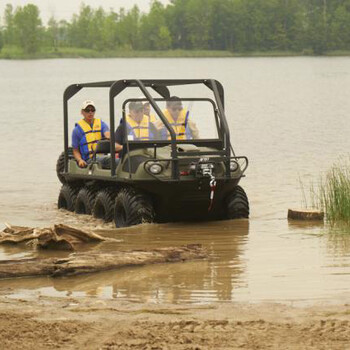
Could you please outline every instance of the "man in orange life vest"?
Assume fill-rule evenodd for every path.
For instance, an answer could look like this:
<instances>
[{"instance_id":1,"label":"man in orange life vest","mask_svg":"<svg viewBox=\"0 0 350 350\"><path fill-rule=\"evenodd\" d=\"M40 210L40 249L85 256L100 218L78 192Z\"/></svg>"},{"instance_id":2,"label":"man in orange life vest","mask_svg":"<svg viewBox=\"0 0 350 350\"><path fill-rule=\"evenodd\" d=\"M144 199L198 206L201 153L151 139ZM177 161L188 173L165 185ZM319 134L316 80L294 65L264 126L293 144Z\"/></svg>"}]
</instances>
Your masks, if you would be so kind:
<instances>
[{"instance_id":1,"label":"man in orange life vest","mask_svg":"<svg viewBox=\"0 0 350 350\"><path fill-rule=\"evenodd\" d=\"M169 123L172 127L176 135L176 140L186 140L199 138L199 134L198 129L195 123L189 119L189 112L183 108L182 102L180 98L176 96L171 96L166 102L166 108L163 113ZM160 131L161 139L170 139L170 135L163 124L164 123L156 122L156 128Z\"/></svg>"},{"instance_id":2,"label":"man in orange life vest","mask_svg":"<svg viewBox=\"0 0 350 350\"><path fill-rule=\"evenodd\" d=\"M97 142L104 137L108 139L110 138L110 132L108 127L101 119L95 118L95 112L96 110L94 102L90 100L86 100L88 101L84 101L81 107L81 113L83 117L76 125L73 131L72 135L72 139L73 155L77 162L80 167L86 167L87 163L91 160L93 153L96 148Z\"/></svg>"},{"instance_id":3,"label":"man in orange life vest","mask_svg":"<svg viewBox=\"0 0 350 350\"><path fill-rule=\"evenodd\" d=\"M136 140L147 141L156 139L158 134L156 129L151 121L149 117L144 114L144 107L142 102L139 101L135 102L129 102L129 114L125 118L125 123L123 122L119 125L115 133L116 148L116 152L121 152L123 149L123 145L125 142L125 135L129 141Z\"/></svg>"}]
</instances>

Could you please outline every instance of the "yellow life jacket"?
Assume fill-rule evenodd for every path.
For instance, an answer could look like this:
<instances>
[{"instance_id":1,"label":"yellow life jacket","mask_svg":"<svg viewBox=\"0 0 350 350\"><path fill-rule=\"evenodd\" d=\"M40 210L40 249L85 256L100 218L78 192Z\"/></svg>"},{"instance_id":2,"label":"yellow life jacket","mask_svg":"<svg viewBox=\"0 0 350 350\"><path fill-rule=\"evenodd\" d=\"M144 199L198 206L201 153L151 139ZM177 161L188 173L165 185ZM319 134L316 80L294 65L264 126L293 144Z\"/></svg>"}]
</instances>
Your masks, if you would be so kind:
<instances>
[{"instance_id":1,"label":"yellow life jacket","mask_svg":"<svg viewBox=\"0 0 350 350\"><path fill-rule=\"evenodd\" d=\"M179 116L175 122L170 113L166 108L163 112L164 115L172 127L176 135L176 139L185 140L190 138L190 137L186 131L188 130L188 120L186 124L186 116L187 112L184 108L180 113ZM168 139L170 139L171 138L169 133L167 130Z\"/></svg>"},{"instance_id":2,"label":"yellow life jacket","mask_svg":"<svg viewBox=\"0 0 350 350\"><path fill-rule=\"evenodd\" d=\"M156 118L154 114L150 114L150 115L146 117L148 117L150 122L155 123L157 119Z\"/></svg>"},{"instance_id":3,"label":"yellow life jacket","mask_svg":"<svg viewBox=\"0 0 350 350\"><path fill-rule=\"evenodd\" d=\"M126 115L126 120L128 128L127 134L130 141L129 135L130 137L131 135L134 140L148 140L150 139L149 126L149 117L145 115L143 115L143 117L140 123L137 123L130 115Z\"/></svg>"},{"instance_id":4,"label":"yellow life jacket","mask_svg":"<svg viewBox=\"0 0 350 350\"><path fill-rule=\"evenodd\" d=\"M89 156L91 158L96 147L98 141L101 140L102 136L102 131L101 120L96 118L94 118L93 124L92 128L83 118L77 124L81 127L84 132L85 136L85 141L83 137L82 141L81 147L88 146Z\"/></svg>"}]
</instances>

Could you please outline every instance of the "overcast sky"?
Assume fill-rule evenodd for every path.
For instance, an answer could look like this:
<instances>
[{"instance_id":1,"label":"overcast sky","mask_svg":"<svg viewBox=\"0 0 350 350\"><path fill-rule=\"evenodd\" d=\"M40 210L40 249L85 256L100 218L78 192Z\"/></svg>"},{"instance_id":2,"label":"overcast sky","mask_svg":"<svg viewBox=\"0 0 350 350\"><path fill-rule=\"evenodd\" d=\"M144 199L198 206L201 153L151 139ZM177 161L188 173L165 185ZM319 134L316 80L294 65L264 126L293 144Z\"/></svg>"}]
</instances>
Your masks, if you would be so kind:
<instances>
[{"instance_id":1,"label":"overcast sky","mask_svg":"<svg viewBox=\"0 0 350 350\"><path fill-rule=\"evenodd\" d=\"M0 7L1 23L3 23L3 14L5 6L8 2L14 6L23 6L29 3L37 5L40 10L41 17L44 23L52 16L59 20L64 19L70 20L74 13L78 13L81 3L92 6L94 8L101 6L107 10L111 9L118 10L120 7L129 8L137 4L142 11L148 11L151 0L86 0L82 1L78 0L0 0ZM170 1L167 0L159 0L166 5Z\"/></svg>"}]
</instances>

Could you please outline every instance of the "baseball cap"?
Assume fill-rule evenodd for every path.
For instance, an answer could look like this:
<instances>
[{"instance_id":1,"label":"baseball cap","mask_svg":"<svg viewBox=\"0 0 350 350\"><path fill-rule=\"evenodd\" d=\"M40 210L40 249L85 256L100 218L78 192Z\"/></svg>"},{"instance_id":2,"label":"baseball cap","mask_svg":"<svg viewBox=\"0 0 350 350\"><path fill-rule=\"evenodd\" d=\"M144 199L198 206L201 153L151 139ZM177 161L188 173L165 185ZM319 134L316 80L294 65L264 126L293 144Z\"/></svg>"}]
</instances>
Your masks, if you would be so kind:
<instances>
[{"instance_id":1,"label":"baseball cap","mask_svg":"<svg viewBox=\"0 0 350 350\"><path fill-rule=\"evenodd\" d=\"M83 102L81 108L83 110L87 108L88 106L92 106L96 108L94 102L90 100L87 100Z\"/></svg>"}]
</instances>

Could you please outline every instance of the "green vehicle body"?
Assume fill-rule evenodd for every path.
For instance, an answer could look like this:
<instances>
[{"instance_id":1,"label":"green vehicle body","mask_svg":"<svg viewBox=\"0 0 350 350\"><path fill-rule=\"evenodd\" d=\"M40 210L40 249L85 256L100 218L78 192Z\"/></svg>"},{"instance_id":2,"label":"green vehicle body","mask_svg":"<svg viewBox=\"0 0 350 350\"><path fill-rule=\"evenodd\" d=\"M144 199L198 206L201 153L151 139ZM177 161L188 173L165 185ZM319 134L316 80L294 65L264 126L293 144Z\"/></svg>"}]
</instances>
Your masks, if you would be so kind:
<instances>
[{"instance_id":1,"label":"green vehicle body","mask_svg":"<svg viewBox=\"0 0 350 350\"><path fill-rule=\"evenodd\" d=\"M75 196L83 188L93 188L94 199L99 191L108 190L112 205L116 201L117 205L113 208L116 227L126 226L147 221L165 222L183 220L208 220L246 218L250 215L248 199L243 189L238 185L248 165L248 159L243 156L239 157L234 154L230 141L230 135L224 109L224 95L222 85L216 80L203 79L205 80L122 80L111 82L76 84L67 87L64 96L64 126L65 148L57 169L58 175L65 186L71 186L71 191ZM111 140L99 141L92 161L87 168L80 168L71 154L68 139L68 100L84 87L109 87ZM180 140L176 138L175 134L158 105L157 99L152 97L148 90L152 89L162 96L159 100L165 100L170 97L170 87L191 84L204 84L214 93L214 99L209 102L213 104L218 134L217 139ZM110 156L115 153L115 106L114 99L120 92L130 87L139 88L144 95L143 99L148 101L171 134L169 140L130 141L126 138L124 155L117 165L115 158ZM133 218L128 221L125 215L129 215L128 203L123 204L124 197L117 194L123 189L130 196L136 195L139 201L135 208L131 208ZM123 105L123 119L125 119L126 103L140 99L127 99ZM100 210L93 210L94 204L92 199L92 214L101 218ZM146 202L150 214L143 215L142 206ZM58 207L69 209L60 196ZM93 161L101 156L108 162ZM203 101L208 99L200 99L189 98L194 101ZM162 169L159 173L152 171L153 168ZM118 208L122 208L123 214L118 213Z\"/></svg>"}]
</instances>

